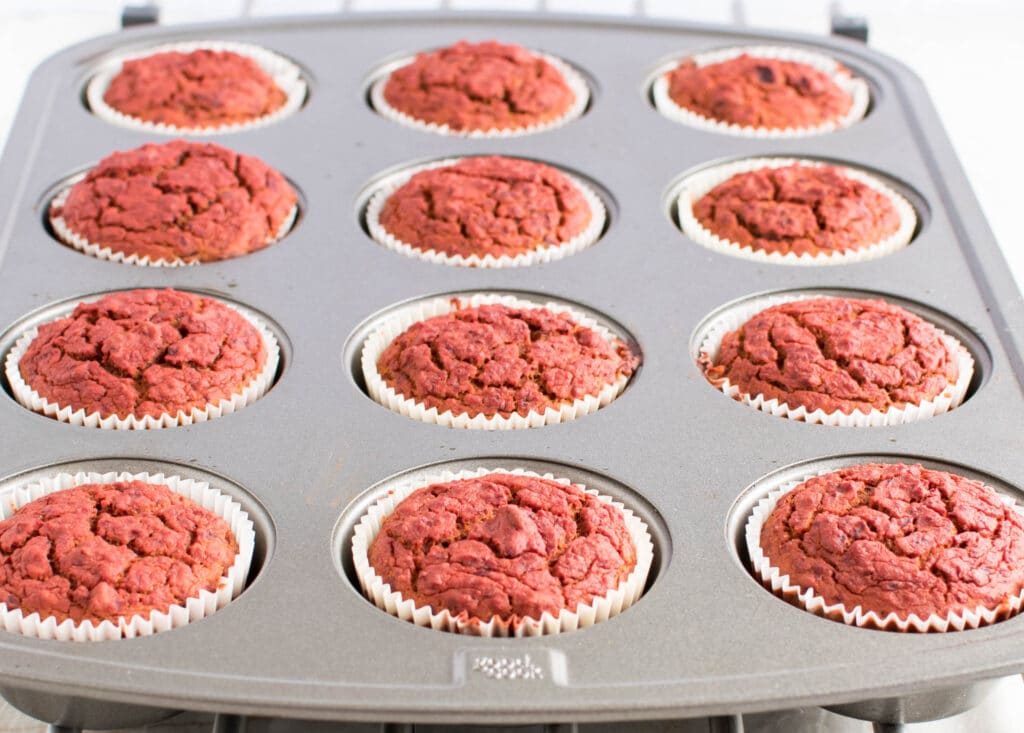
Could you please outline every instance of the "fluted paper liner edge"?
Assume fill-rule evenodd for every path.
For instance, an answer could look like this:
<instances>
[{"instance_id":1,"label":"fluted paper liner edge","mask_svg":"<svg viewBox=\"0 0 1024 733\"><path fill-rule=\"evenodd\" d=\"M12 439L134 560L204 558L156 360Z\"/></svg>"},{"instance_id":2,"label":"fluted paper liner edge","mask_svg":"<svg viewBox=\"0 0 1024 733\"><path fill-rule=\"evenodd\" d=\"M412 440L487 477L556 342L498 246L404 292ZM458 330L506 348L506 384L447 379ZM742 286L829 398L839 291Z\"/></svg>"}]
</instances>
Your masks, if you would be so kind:
<instances>
[{"instance_id":1,"label":"fluted paper liner edge","mask_svg":"<svg viewBox=\"0 0 1024 733\"><path fill-rule=\"evenodd\" d=\"M30 328L19 337L5 359L5 372L14 397L23 406L30 410L73 425L112 430L159 429L204 422L230 414L254 402L263 396L272 384L280 361L280 347L277 339L262 320L246 308L215 299L219 303L237 312L257 330L267 350L266 360L261 370L238 392L204 408L193 408L187 413L180 411L173 415L166 412L158 417L147 415L140 418L133 415L123 418L115 414L104 416L97 412L87 414L83 408L76 409L71 406L62 406L45 398L25 382L19 367L20 361L39 332L39 326ZM96 297L71 305L50 322L68 317L79 303L95 302Z\"/></svg>"},{"instance_id":2,"label":"fluted paper liner edge","mask_svg":"<svg viewBox=\"0 0 1024 733\"><path fill-rule=\"evenodd\" d=\"M578 178L552 165L575 186L585 200L591 212L591 219L584 231L567 241L551 245L546 245L514 255L451 255L435 250L425 249L403 241L392 235L381 223L380 216L387 200L392 194L408 182L411 177L422 171L452 166L465 158L449 158L410 168L391 178L371 196L366 208L366 224L372 237L376 242L393 251L412 257L434 263L456 266L490 268L517 267L554 261L570 256L594 244L599 238L604 228L607 216L605 207L597 193Z\"/></svg>"},{"instance_id":3,"label":"fluted paper liner edge","mask_svg":"<svg viewBox=\"0 0 1024 733\"><path fill-rule=\"evenodd\" d=\"M727 396L773 416L816 424L845 427L873 427L905 424L929 418L956 408L963 402L974 371L974 359L966 348L956 339L934 324L930 324L937 331L949 354L956 360L958 371L957 380L934 398L900 408L893 406L885 411L875 408L867 413L856 410L848 414L838 411L827 413L821 409L810 411L801 406L795 408L777 399L768 399L762 394L752 395L742 392L726 378L710 383ZM699 347L698 363L710 362L716 358L723 338L728 333L735 330L756 314L770 307L788 302L826 296L822 294L804 293L757 298L729 309L708 327Z\"/></svg>"},{"instance_id":4,"label":"fluted paper liner edge","mask_svg":"<svg viewBox=\"0 0 1024 733\"><path fill-rule=\"evenodd\" d=\"M456 472L444 471L416 480L406 480L376 501L364 515L354 529L352 543L353 562L363 593L381 609L404 620L436 630L490 637L527 637L563 633L587 627L617 615L636 602L642 593L653 561L653 543L646 524L632 511L620 502L578 483L546 473L540 474L522 469L480 468ZM636 564L630 575L615 588L588 604L579 604L575 610L564 609L556 616L546 612L538 619L526 617L515 627L496 616L485 622L452 615L446 608L437 613L429 606L416 606L414 601L391 589L370 565L368 552L384 521L401 501L417 490L432 484L483 476L498 473L542 478L573 486L620 510L636 551Z\"/></svg>"},{"instance_id":5,"label":"fluted paper liner edge","mask_svg":"<svg viewBox=\"0 0 1024 733\"><path fill-rule=\"evenodd\" d=\"M882 257L906 246L910 243L917 225L917 214L908 200L876 177L856 168L822 161L794 158L760 157L741 160L705 169L683 179L677 201L677 220L684 234L698 244L719 253L751 260L776 264L805 266L850 264ZM848 177L867 185L891 201L899 218L899 226L896 232L878 241L853 250L814 254L766 252L718 236L705 227L694 215L693 206L715 187L738 174L765 168L782 168L793 164L816 167L835 166Z\"/></svg>"},{"instance_id":6,"label":"fluted paper liner edge","mask_svg":"<svg viewBox=\"0 0 1024 733\"><path fill-rule=\"evenodd\" d=\"M979 605L973 609L950 613L945 616L933 614L924 619L913 613L902 617L895 612L882 616L877 611L864 611L860 605L848 609L843 603L830 604L812 588L792 584L789 577L773 566L761 547L760 538L763 525L782 496L811 478L833 472L837 469L826 469L786 483L772 491L758 502L750 514L744 530L745 541L752 569L757 578L776 595L814 614L849 625L886 631L941 632L978 628L1017 614L1024 603L1024 588L1016 595L1006 599L996 609ZM1021 512L1012 498L996 491L1001 501L1015 511Z\"/></svg>"},{"instance_id":7,"label":"fluted paper liner edge","mask_svg":"<svg viewBox=\"0 0 1024 733\"><path fill-rule=\"evenodd\" d=\"M652 98L656 109L669 119L689 126L713 132L751 138L798 138L828 133L854 124L865 116L870 102L870 93L866 81L847 72L833 59L825 55L797 47L768 45L731 47L676 58L660 70L651 87ZM736 58L744 54L759 58L769 58L806 64L828 75L837 86L851 96L851 108L840 118L817 125L805 127L775 128L744 126L707 117L678 105L669 95L669 87L666 74L678 66L681 61L691 59L700 67Z\"/></svg>"},{"instance_id":8,"label":"fluted paper liner edge","mask_svg":"<svg viewBox=\"0 0 1024 733\"><path fill-rule=\"evenodd\" d=\"M201 590L198 596L187 599L185 605L172 604L166 612L154 610L147 616L120 617L117 624L107 619L98 624L86 620L76 624L71 618L59 623L54 615L43 619L37 612L25 616L20 609L8 609L6 603L0 603L0 627L9 632L45 639L85 642L145 636L183 626L208 616L226 605L241 592L248 576L255 544L253 523L237 501L203 481L162 474L115 472L103 473L79 472L74 474L62 473L8 489L0 495L0 519L6 519L20 507L45 495L85 484L100 483L104 484L136 480L166 486L177 494L185 496L226 521L239 546L234 562L220 581L216 591Z\"/></svg>"},{"instance_id":9,"label":"fluted paper liner edge","mask_svg":"<svg viewBox=\"0 0 1024 733\"><path fill-rule=\"evenodd\" d=\"M362 347L360 364L368 393L375 401L393 411L422 422L441 425L446 427L491 430L532 428L564 422L592 413L614 400L624 389L632 375L622 375L614 382L605 386L597 393L561 405L559 409L549 407L543 412L531 411L525 416L515 413L507 417L496 414L489 418L483 413L470 417L468 413L453 414L450 410L443 413L398 393L384 381L376 366L381 354L395 338L415 323L459 309L494 304L501 304L511 308L547 309L553 312L566 313L578 324L593 329L607 342L612 343L619 338L602 324L568 306L556 303L540 303L506 295L478 293L474 295L441 297L410 304L384 317L374 328Z\"/></svg>"}]
</instances>

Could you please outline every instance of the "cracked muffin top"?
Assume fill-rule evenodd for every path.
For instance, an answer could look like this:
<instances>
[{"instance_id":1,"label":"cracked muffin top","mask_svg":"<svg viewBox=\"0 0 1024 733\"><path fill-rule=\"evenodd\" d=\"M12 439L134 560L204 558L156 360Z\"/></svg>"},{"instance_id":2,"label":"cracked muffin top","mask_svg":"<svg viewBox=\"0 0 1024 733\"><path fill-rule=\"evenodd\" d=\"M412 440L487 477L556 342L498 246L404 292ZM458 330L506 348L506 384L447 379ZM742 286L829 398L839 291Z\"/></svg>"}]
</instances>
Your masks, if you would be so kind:
<instances>
[{"instance_id":1,"label":"cracked muffin top","mask_svg":"<svg viewBox=\"0 0 1024 733\"><path fill-rule=\"evenodd\" d=\"M539 619L544 612L557 616L564 608L574 612L578 604L588 604L625 582L636 564L636 551L620 509L573 486L538 477L493 473L484 476L434 484L414 491L386 518L369 550L369 562L377 574L397 592L421 606L430 606L436 614L446 608L452 615L486 622L496 616L515 627L523 618Z\"/></svg>"},{"instance_id":2,"label":"cracked muffin top","mask_svg":"<svg viewBox=\"0 0 1024 733\"><path fill-rule=\"evenodd\" d=\"M667 74L669 97L679 106L704 117L730 124L759 128L780 129L818 126L830 122L836 122L849 112L854 100L829 75L807 64L779 59L758 57L743 54L735 58L699 66L689 58Z\"/></svg>"},{"instance_id":3,"label":"cracked muffin top","mask_svg":"<svg viewBox=\"0 0 1024 733\"><path fill-rule=\"evenodd\" d=\"M560 72L546 60L518 46L489 41L473 44L461 41L452 46L417 55L414 61L392 72L383 89L384 100L394 109L422 122L448 126L452 131L477 131L519 129L557 120L570 110L575 100L575 95Z\"/></svg>"},{"instance_id":4,"label":"cracked muffin top","mask_svg":"<svg viewBox=\"0 0 1024 733\"><path fill-rule=\"evenodd\" d=\"M274 241L296 206L298 196L283 176L261 161L211 143L193 143L179 140L161 144L147 144L127 152L117 152L99 162L83 179L72 186L63 204L51 206L51 218L62 217L69 230L91 243L120 253L162 261L209 262L234 257L264 248Z\"/></svg>"},{"instance_id":5,"label":"cracked muffin top","mask_svg":"<svg viewBox=\"0 0 1024 733\"><path fill-rule=\"evenodd\" d=\"M956 356L933 325L902 308L880 300L828 297L818 297L779 304L761 311L723 338L716 358L701 357L707 379L717 385L727 380L744 394L778 400L792 407L848 414L915 405L934 398L956 383L959 375Z\"/></svg>"},{"instance_id":6,"label":"cracked muffin top","mask_svg":"<svg viewBox=\"0 0 1024 733\"><path fill-rule=\"evenodd\" d=\"M542 307L524 308L495 304L465 307L412 324L388 345L377 361L377 371L388 386L404 397L444 413L509 417L513 412L521 415L553 409L601 391L633 373L641 360L619 339L609 342L593 329L578 324L567 313L556 313Z\"/></svg>"},{"instance_id":7,"label":"cracked muffin top","mask_svg":"<svg viewBox=\"0 0 1024 733\"><path fill-rule=\"evenodd\" d=\"M252 121L272 113L286 104L286 94L252 58L230 51L199 49L187 53L176 51L163 52L125 61L120 72L113 77L103 96L104 102L115 110L136 119L184 128L208 128Z\"/></svg>"},{"instance_id":8,"label":"cracked muffin top","mask_svg":"<svg viewBox=\"0 0 1024 733\"><path fill-rule=\"evenodd\" d=\"M268 349L257 328L237 311L212 298L167 289L113 292L92 303L80 303L70 316L42 325L17 365L26 384L50 402L89 414L116 415L120 418L188 414L194 407L202 410L240 392L259 375L267 363Z\"/></svg>"},{"instance_id":9,"label":"cracked muffin top","mask_svg":"<svg viewBox=\"0 0 1024 733\"><path fill-rule=\"evenodd\" d=\"M567 243L587 229L593 215L585 198L567 177L551 166L527 160L491 156L466 158L453 164L418 172L387 198L380 214L380 224L395 238L417 249L440 252L451 256L512 257L542 248Z\"/></svg>"},{"instance_id":10,"label":"cracked muffin top","mask_svg":"<svg viewBox=\"0 0 1024 733\"><path fill-rule=\"evenodd\" d=\"M914 613L923 620L933 613L941 617L982 606L993 610L1024 588L1024 519L991 489L978 482L950 473L904 464L869 464L846 468L809 479L781 497L762 527L760 545L771 565L790 577L790 584L812 589L829 604L840 603L851 611L856 606L884 617L892 612L904 618Z\"/></svg>"},{"instance_id":11,"label":"cracked muffin top","mask_svg":"<svg viewBox=\"0 0 1024 733\"><path fill-rule=\"evenodd\" d=\"M167 612L171 605L181 605L204 590L216 592L222 579L234 562L238 552L237 542L225 520L163 485L132 481L106 484L87 484L51 493L25 505L0 523L0 597L9 609L64 620L99 622L137 615L147 616L153 611Z\"/></svg>"},{"instance_id":12,"label":"cracked muffin top","mask_svg":"<svg viewBox=\"0 0 1024 733\"><path fill-rule=\"evenodd\" d=\"M890 198L867 184L846 175L841 169L831 166L812 166L799 163L777 168L767 167L737 174L716 186L693 204L693 213L702 226L719 238L756 251L801 255L823 255L858 250L878 243L896 233L900 227L900 217Z\"/></svg>"}]
</instances>

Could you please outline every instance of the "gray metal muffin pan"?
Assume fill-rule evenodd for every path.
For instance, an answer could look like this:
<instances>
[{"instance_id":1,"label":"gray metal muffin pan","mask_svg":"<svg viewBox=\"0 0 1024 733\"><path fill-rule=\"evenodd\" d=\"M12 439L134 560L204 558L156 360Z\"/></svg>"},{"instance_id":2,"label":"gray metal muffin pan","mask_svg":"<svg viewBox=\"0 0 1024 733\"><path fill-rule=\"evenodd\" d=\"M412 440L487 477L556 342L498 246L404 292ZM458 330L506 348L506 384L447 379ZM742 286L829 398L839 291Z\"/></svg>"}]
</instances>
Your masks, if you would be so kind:
<instances>
[{"instance_id":1,"label":"gray metal muffin pan","mask_svg":"<svg viewBox=\"0 0 1024 733\"><path fill-rule=\"evenodd\" d=\"M1024 671L1024 617L961 633L918 635L861 630L818 618L773 597L750 576L735 545L736 516L774 472L863 456L942 462L987 475L1006 487L1024 487L1021 452L1024 310L1022 301L920 82L902 65L853 43L816 37L750 33L721 28L554 16L431 15L351 16L134 31L75 45L44 63L33 75L0 166L0 323L9 324L66 299L113 289L166 286L215 293L266 314L282 333L283 363L278 382L261 400L231 416L191 427L147 432L113 432L76 428L31 413L0 394L0 475L14 477L48 467L114 465L133 471L159 464L184 475L211 472L260 517L261 553L250 585L235 602L199 623L147 638L90 644L60 643L0 633L1 692L34 715L69 724L124 724L167 708L338 720L491 723L664 719L887 699L894 704L855 709L891 719L984 679ZM91 116L80 97L91 69L110 52L192 37L262 44L299 62L311 80L311 97L299 114L262 129L215 138L216 142L260 157L290 177L305 198L301 221L285 240L251 256L191 268L149 269L98 261L55 243L42 224L51 186L114 151L168 138L113 127ZM393 618L364 599L348 577L345 548L352 523L380 481L447 460L462 466L545 467L618 495L650 520L657 544L657 566L645 596L620 616L572 634L520 640L482 639L430 631ZM407 299L450 292L510 290L576 302L623 326L642 348L644 364L624 393L604 410L567 424L513 432L458 431L419 423L383 409L366 396L352 368L356 337L372 315ZM972 343L980 372L966 404L945 415L911 425L873 429L826 428L771 417L728 399L707 384L690 356L692 334L706 316L724 304L762 291L833 288L881 293L940 312ZM610 225L601 241L580 254L544 266L484 271L433 265L385 250L368 239L358 217L367 184L390 169L425 160L488 152L546 160L595 181L609 196ZM764 265L718 255L687 241L667 215L668 193L681 173L723 159L775 154L830 158L877 171L910 191L925 223L908 249L863 264L821 268ZM583 118L552 132L507 139L469 139L418 132L382 119L365 103L368 81L390 59L464 39L496 38L558 55L583 71L593 83L593 101ZM783 141L746 139L693 130L661 117L646 95L649 75L672 55L768 40L821 48L870 80L874 100L866 120L833 134ZM539 667L540 679L494 678L483 669L483 660Z\"/></svg>"}]
</instances>

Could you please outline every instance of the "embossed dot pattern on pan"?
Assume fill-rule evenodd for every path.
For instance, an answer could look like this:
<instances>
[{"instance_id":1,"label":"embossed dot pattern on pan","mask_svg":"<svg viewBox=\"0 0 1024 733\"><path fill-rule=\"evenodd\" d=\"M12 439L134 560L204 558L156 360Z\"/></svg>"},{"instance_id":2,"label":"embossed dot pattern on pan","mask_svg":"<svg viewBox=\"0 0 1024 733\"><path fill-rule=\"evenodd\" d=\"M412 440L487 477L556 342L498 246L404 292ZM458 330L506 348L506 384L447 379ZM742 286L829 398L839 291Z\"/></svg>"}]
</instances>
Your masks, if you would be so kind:
<instances>
[{"instance_id":1,"label":"embossed dot pattern on pan","mask_svg":"<svg viewBox=\"0 0 1024 733\"><path fill-rule=\"evenodd\" d=\"M851 42L701 26L533 15L429 15L364 15L141 30L88 42L50 58L31 79L0 167L0 200L6 204L0 236L0 324L5 329L24 316L88 292L163 286L204 292L244 304L279 325L286 368L266 396L226 418L179 429L118 434L78 429L31 413L0 394L0 475L11 476L52 464L122 458L129 470L143 459L206 471L245 488L263 508L275 542L259 575L234 602L198 623L140 640L68 647L0 633L0 671L9 694L27 691L44 711L70 699L329 719L502 724L685 717L910 696L1024 670L1024 619L1017 617L972 631L930 635L862 632L795 609L760 589L737 558L729 513L748 485L785 467L862 455L896 455L960 466L1016 488L1024 486L1019 447L1024 384L1024 307L923 87L902 64ZM339 572L331 539L371 488L402 473L449 461L471 466L550 465L629 488L632 507L660 519L657 577L628 612L578 633L532 639L478 639L419 628L375 609ZM41 224L50 187L87 163L143 142L91 115L81 102L83 84L107 54L189 38L246 42L271 48L302 66L313 90L305 107L275 124L217 140L285 172L303 193L301 224L282 242L252 255L191 268L147 269L115 266L56 245ZM531 292L605 315L634 337L645 361L620 397L584 419L515 432L459 431L409 420L368 400L349 367L370 315L440 293ZM844 430L767 417L711 389L690 356L691 338L702 320L721 305L767 292L820 289L869 292L920 306L965 338L978 363L967 401L943 416L906 425ZM368 181L421 162L482 153L539 159L593 180L609 207L611 224L598 243L564 259L521 269L448 268L397 255L369 242L357 214ZM723 256L687 241L666 213L672 187L685 173L722 161L757 155L827 159L875 172L909 196L923 221L912 244L881 259L832 267L784 267ZM373 73L392 60L462 40L495 38L561 57L584 74L593 92L587 114L554 130L522 137L478 140L433 135L391 123L369 108L365 93ZM840 132L786 140L745 139L679 126L653 110L645 93L651 76L666 60L713 48L767 43L798 45L833 57L869 81L871 114ZM831 650L810 664L807 649Z\"/></svg>"}]
</instances>

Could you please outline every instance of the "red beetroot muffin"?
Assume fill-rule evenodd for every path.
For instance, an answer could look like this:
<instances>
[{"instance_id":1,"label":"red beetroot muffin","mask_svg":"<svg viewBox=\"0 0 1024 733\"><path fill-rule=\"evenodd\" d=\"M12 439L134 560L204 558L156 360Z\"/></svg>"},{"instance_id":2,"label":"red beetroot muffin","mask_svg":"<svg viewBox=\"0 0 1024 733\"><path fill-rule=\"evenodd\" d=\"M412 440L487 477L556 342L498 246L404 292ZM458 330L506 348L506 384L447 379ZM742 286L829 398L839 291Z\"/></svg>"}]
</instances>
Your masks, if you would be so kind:
<instances>
[{"instance_id":1,"label":"red beetroot muffin","mask_svg":"<svg viewBox=\"0 0 1024 733\"><path fill-rule=\"evenodd\" d=\"M462 308L412 324L385 348L376 362L376 370L383 382L404 398L442 413L509 417L543 412L598 393L630 376L641 361L621 339L610 342L592 328L578 324L568 313L557 313L542 307L514 307L498 303Z\"/></svg>"},{"instance_id":2,"label":"red beetroot muffin","mask_svg":"<svg viewBox=\"0 0 1024 733\"><path fill-rule=\"evenodd\" d=\"M166 613L171 605L181 605L204 590L215 592L239 552L238 544L225 520L163 485L132 481L106 484L87 484L51 493L21 507L12 516L0 522L0 592L8 610L20 609L23 613L96 624L158 611Z\"/></svg>"},{"instance_id":3,"label":"red beetroot muffin","mask_svg":"<svg viewBox=\"0 0 1024 733\"><path fill-rule=\"evenodd\" d=\"M935 398L956 384L960 375L956 356L933 325L900 307L883 301L830 297L820 297L783 303L764 309L724 336L713 361L704 353L702 363L708 380L719 386L726 379L744 395L760 395L795 408L844 414L901 408Z\"/></svg>"},{"instance_id":4,"label":"red beetroot muffin","mask_svg":"<svg viewBox=\"0 0 1024 733\"><path fill-rule=\"evenodd\" d=\"M211 128L252 121L273 113L285 104L287 95L253 59L234 52L202 48L189 52L169 51L124 61L121 71L112 79L103 96L104 102L117 111L136 119L183 128Z\"/></svg>"},{"instance_id":5,"label":"red beetroot muffin","mask_svg":"<svg viewBox=\"0 0 1024 733\"><path fill-rule=\"evenodd\" d=\"M80 303L70 316L42 325L16 366L25 384L48 402L92 414L138 419L190 413L231 398L256 381L267 366L268 347L258 329L237 311L212 298L167 289L113 292L92 303Z\"/></svg>"},{"instance_id":6,"label":"red beetroot muffin","mask_svg":"<svg viewBox=\"0 0 1024 733\"><path fill-rule=\"evenodd\" d=\"M49 213L57 234L77 248L86 249L81 242L70 241L74 236L118 254L156 262L209 262L239 256L264 248L273 242L294 213L298 196L282 175L254 157L238 154L221 146L178 140L163 144L149 144L107 157L71 188L65 200L55 199Z\"/></svg>"},{"instance_id":7,"label":"red beetroot muffin","mask_svg":"<svg viewBox=\"0 0 1024 733\"><path fill-rule=\"evenodd\" d=\"M686 59L666 75L668 83L668 97L678 106L706 118L743 127L777 129L816 127L826 123L837 123L850 112L854 100L850 94L839 86L828 74L808 64L774 58L754 57L745 53L734 58L700 66L693 59ZM849 74L840 67L840 73Z\"/></svg>"},{"instance_id":8,"label":"red beetroot muffin","mask_svg":"<svg viewBox=\"0 0 1024 733\"><path fill-rule=\"evenodd\" d=\"M766 167L736 174L701 197L693 206L693 214L702 227L721 239L755 251L773 253L816 256L855 251L881 242L901 230L901 218L891 198L865 183L850 177L837 167L795 163L782 167Z\"/></svg>"},{"instance_id":9,"label":"red beetroot muffin","mask_svg":"<svg viewBox=\"0 0 1024 733\"><path fill-rule=\"evenodd\" d=\"M418 250L441 253L451 257L514 257L538 250L566 244L586 232L595 218L589 203L578 187L556 168L537 162L498 156L465 158L451 164L420 171L384 199L377 223L370 220L371 232L380 226L382 239L388 235Z\"/></svg>"},{"instance_id":10,"label":"red beetroot muffin","mask_svg":"<svg viewBox=\"0 0 1024 733\"><path fill-rule=\"evenodd\" d=\"M462 40L453 46L417 55L414 61L392 72L383 84L381 98L392 110L422 123L444 126L452 132L503 130L519 130L557 121L572 111L579 101L562 72L547 60L520 47L491 41L472 44Z\"/></svg>"},{"instance_id":11,"label":"red beetroot muffin","mask_svg":"<svg viewBox=\"0 0 1024 733\"><path fill-rule=\"evenodd\" d=\"M557 616L564 609L574 612L579 604L590 604L624 582L637 564L637 552L620 509L573 486L540 477L493 473L429 485L408 495L384 521L368 552L371 567L391 588L420 607L430 606L434 614L445 610L470 626L496 618L513 631L525 618L539 620L544 612Z\"/></svg>"},{"instance_id":12,"label":"red beetroot muffin","mask_svg":"<svg viewBox=\"0 0 1024 733\"><path fill-rule=\"evenodd\" d=\"M933 614L943 618L979 607L998 609L1024 589L1024 519L992 490L979 482L949 473L906 464L868 464L846 468L809 479L782 496L760 530L760 546L768 563L789 578L789 584L812 589L827 605L841 604L849 611L859 605L864 613L874 611L880 620L892 613L903 619L914 613L922 620Z\"/></svg>"}]
</instances>

